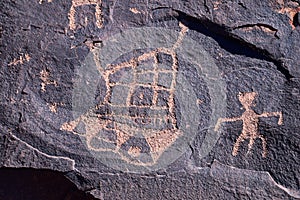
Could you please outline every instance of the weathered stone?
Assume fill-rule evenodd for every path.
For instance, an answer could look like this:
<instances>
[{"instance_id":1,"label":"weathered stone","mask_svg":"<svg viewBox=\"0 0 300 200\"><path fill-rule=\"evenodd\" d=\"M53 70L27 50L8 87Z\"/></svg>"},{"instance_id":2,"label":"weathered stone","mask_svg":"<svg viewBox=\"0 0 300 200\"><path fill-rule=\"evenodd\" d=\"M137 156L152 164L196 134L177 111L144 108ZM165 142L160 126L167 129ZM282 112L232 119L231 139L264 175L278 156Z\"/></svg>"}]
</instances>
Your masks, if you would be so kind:
<instances>
[{"instance_id":1,"label":"weathered stone","mask_svg":"<svg viewBox=\"0 0 300 200\"><path fill-rule=\"evenodd\" d=\"M298 1L195 1L123 1L35 0L29 3L24 0L13 1L5 0L0 2L0 89L1 93L0 108L0 168L13 168L45 169L62 173L80 189L99 199L300 199L299 176L300 73L300 25L299 15L300 6ZM5 187L1 185L0 198L8 194L2 193Z\"/></svg>"}]
</instances>

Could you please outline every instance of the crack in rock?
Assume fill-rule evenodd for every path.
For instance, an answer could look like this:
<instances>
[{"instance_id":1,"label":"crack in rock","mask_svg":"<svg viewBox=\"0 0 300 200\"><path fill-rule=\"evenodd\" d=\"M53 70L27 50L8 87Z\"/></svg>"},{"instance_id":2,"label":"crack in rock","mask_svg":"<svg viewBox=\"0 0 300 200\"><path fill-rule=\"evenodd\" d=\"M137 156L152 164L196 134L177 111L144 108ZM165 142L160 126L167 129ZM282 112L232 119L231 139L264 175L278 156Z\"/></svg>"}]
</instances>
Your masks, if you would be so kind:
<instances>
[{"instance_id":1,"label":"crack in rock","mask_svg":"<svg viewBox=\"0 0 300 200\"><path fill-rule=\"evenodd\" d=\"M44 153L14 135L10 134L6 139L6 144L4 150L5 150L4 155L1 159L5 158L1 162L3 167L10 167L14 168L25 167L40 169L49 169L63 172L67 172L77 170L75 167L75 161L67 157L59 156L55 156Z\"/></svg>"},{"instance_id":2,"label":"crack in rock","mask_svg":"<svg viewBox=\"0 0 300 200\"><path fill-rule=\"evenodd\" d=\"M250 185L252 181L254 186L255 185L260 184L264 182L267 187L271 187L274 186L282 190L292 197L296 198L300 198L300 191L295 190L287 188L277 183L276 182L272 177L269 172L263 171L258 171L246 169L242 169L227 165L223 164L216 160L214 160L213 165L212 163L210 174L211 172L211 176L217 180L236 183L236 185L241 185L241 187L246 183ZM264 187L266 191L268 191L266 187Z\"/></svg>"}]
</instances>

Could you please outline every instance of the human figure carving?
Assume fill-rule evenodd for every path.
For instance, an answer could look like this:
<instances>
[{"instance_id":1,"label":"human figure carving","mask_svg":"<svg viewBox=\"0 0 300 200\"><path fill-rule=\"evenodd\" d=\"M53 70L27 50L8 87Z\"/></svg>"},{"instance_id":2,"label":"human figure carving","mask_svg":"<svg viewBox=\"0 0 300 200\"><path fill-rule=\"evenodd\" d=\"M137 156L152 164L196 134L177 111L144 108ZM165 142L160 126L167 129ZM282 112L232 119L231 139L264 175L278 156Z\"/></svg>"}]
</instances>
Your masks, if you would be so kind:
<instances>
[{"instance_id":1,"label":"human figure carving","mask_svg":"<svg viewBox=\"0 0 300 200\"><path fill-rule=\"evenodd\" d=\"M247 93L239 93L238 97L245 111L240 117L226 118L220 118L217 123L215 127L215 131L217 131L220 127L221 123L225 122L229 122L242 121L243 123L243 127L242 132L235 143L233 148L232 155L235 156L237 155L240 144L246 139L249 139L248 149L247 154L249 153L253 146L255 139L257 138L261 139L263 148L262 158L267 156L266 140L263 136L259 134L258 130L258 126L259 118L262 117L266 117L279 116L279 118L278 125L282 125L283 121L282 112L265 112L261 114L257 114L251 107L253 106L253 101L257 95L257 93L253 92L249 92Z\"/></svg>"},{"instance_id":2,"label":"human figure carving","mask_svg":"<svg viewBox=\"0 0 300 200\"><path fill-rule=\"evenodd\" d=\"M96 20L96 24L98 28L101 28L103 25L102 13L101 8L102 0L72 0L72 5L69 12L69 26L71 30L75 30L76 28L76 23L75 16L76 12L75 8L79 6L88 5L95 5L95 10L96 8L95 14Z\"/></svg>"}]
</instances>

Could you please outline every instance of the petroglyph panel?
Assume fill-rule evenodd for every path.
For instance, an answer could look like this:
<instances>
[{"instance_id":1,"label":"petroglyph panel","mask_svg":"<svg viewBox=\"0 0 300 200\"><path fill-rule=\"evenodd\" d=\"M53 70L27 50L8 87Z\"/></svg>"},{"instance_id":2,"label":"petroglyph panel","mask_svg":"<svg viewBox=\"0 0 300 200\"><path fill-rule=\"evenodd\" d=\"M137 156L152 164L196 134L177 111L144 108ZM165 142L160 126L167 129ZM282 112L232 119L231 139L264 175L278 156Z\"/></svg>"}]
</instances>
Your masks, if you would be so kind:
<instances>
[{"instance_id":1,"label":"petroglyph panel","mask_svg":"<svg viewBox=\"0 0 300 200\"><path fill-rule=\"evenodd\" d=\"M176 85L176 78L178 66L177 56L175 51L179 46L188 29L181 24L182 29L175 44L170 48L159 48L141 55L133 58L126 62L115 65L110 65L107 70L101 72L107 88L103 102L95 107L95 109L80 117L74 121L63 124L61 129L70 131L77 134L75 129L79 122L83 122L87 128L85 135L88 148L95 151L112 151L120 155L128 162L137 165L152 165L156 163L162 153L170 146L171 146L182 133L178 128L175 112L174 98ZM162 63L157 58L162 55L169 56L171 65L169 69L158 68ZM109 149L104 147L109 145Z\"/></svg>"},{"instance_id":2,"label":"petroglyph panel","mask_svg":"<svg viewBox=\"0 0 300 200\"><path fill-rule=\"evenodd\" d=\"M295 1L217 1L144 1L140 0L116 1L35 0L31 2L24 0L1 0L0 5L1 12L0 19L0 88L1 94L0 113L0 145L2 149L0 163L1 167L49 169L62 172L79 187L101 199L287 199L299 198L299 116L300 101L299 68L299 3ZM174 60L171 53L159 51L172 49L181 34L182 27L178 26L179 22L189 29L185 34L182 41L175 50L177 63L175 88L172 93L173 67ZM242 104L244 98L248 105L255 92L256 96L247 112ZM222 131L213 131L219 118L223 118ZM9 199L2 195L9 190L1 189L0 198ZM241 97L237 97L238 92L243 92ZM170 113L173 102L175 108Z\"/></svg>"}]
</instances>

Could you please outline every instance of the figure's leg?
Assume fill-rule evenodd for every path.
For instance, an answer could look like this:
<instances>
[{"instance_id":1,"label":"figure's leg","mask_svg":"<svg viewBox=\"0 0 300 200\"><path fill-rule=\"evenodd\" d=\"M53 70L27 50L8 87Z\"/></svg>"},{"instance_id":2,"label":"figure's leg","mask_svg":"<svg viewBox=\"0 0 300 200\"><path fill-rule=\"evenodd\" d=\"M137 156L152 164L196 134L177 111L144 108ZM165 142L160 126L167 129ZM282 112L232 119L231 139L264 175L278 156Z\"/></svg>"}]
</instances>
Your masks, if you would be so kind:
<instances>
[{"instance_id":1,"label":"figure's leg","mask_svg":"<svg viewBox=\"0 0 300 200\"><path fill-rule=\"evenodd\" d=\"M250 137L249 143L248 146L248 150L246 154L249 154L253 146L255 138L254 137Z\"/></svg>"},{"instance_id":2,"label":"figure's leg","mask_svg":"<svg viewBox=\"0 0 300 200\"><path fill-rule=\"evenodd\" d=\"M245 137L243 134L243 132L238 138L235 144L234 145L232 153L233 156L236 156L237 155L240 144L240 143L244 141Z\"/></svg>"},{"instance_id":3,"label":"figure's leg","mask_svg":"<svg viewBox=\"0 0 300 200\"><path fill-rule=\"evenodd\" d=\"M261 135L257 136L260 138L262 142L263 150L262 157L266 158L267 154L267 149L266 144L267 146L266 139Z\"/></svg>"},{"instance_id":4,"label":"figure's leg","mask_svg":"<svg viewBox=\"0 0 300 200\"><path fill-rule=\"evenodd\" d=\"M101 7L101 1L97 4L96 5L96 11L95 15L96 19L96 24L98 28L102 28L103 24L102 14Z\"/></svg>"},{"instance_id":5,"label":"figure's leg","mask_svg":"<svg viewBox=\"0 0 300 200\"><path fill-rule=\"evenodd\" d=\"M75 30L76 29L75 14L76 12L75 7L72 3L72 5L69 12L69 26L71 30Z\"/></svg>"}]
</instances>

